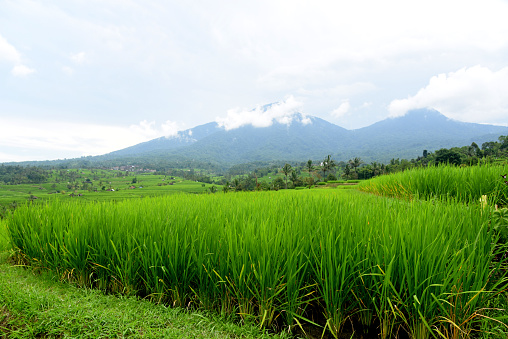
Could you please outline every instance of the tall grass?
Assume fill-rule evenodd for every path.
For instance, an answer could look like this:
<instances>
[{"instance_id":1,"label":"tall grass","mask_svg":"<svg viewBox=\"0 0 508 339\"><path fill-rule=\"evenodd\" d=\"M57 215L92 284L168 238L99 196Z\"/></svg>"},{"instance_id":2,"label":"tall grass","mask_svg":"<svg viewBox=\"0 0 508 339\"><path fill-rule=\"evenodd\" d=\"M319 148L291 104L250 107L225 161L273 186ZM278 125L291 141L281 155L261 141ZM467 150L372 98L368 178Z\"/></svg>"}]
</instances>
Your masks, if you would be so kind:
<instances>
[{"instance_id":1,"label":"tall grass","mask_svg":"<svg viewBox=\"0 0 508 339\"><path fill-rule=\"evenodd\" d=\"M10 248L9 238L7 228L7 224L5 220L0 218L0 252L4 251Z\"/></svg>"},{"instance_id":2,"label":"tall grass","mask_svg":"<svg viewBox=\"0 0 508 339\"><path fill-rule=\"evenodd\" d=\"M490 203L508 205L508 186L502 176L508 174L508 163L500 165L483 164L478 166L458 167L447 165L442 165L424 168L414 168L401 172L377 177L368 181L363 182L358 186L360 190L385 196L411 199L417 197L421 199L443 198L447 199L452 198L459 202L467 203L478 202L483 195L487 195Z\"/></svg>"},{"instance_id":3,"label":"tall grass","mask_svg":"<svg viewBox=\"0 0 508 339\"><path fill-rule=\"evenodd\" d=\"M207 308L228 314L237 314L243 321L256 323L261 327L296 326L311 318L336 336L342 331L346 322L362 326L378 325L383 338L403 330L415 338L424 338L441 333L452 337L473 331L489 290L496 288L496 282L489 282L493 252L492 238L487 227L487 217L478 207L417 201L402 201L354 192L309 190L289 192L270 192L205 195L180 195L131 201L85 204L55 202L18 208L8 222L11 239L25 262L55 271L64 278L111 291L139 295L178 306Z\"/></svg>"}]
</instances>

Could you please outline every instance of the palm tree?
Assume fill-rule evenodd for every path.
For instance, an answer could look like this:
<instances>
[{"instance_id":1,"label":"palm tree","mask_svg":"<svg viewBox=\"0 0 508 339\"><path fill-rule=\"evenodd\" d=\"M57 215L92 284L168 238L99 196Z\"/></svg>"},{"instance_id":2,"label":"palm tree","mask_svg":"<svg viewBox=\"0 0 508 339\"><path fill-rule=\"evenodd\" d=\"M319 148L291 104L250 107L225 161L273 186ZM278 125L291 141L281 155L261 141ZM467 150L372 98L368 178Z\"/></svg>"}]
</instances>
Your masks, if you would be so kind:
<instances>
[{"instance_id":1,"label":"palm tree","mask_svg":"<svg viewBox=\"0 0 508 339\"><path fill-rule=\"evenodd\" d=\"M321 168L324 174L324 179L326 182L326 172L329 171L330 171L337 166L336 162L335 161L331 159L331 155L328 155L323 161L321 164Z\"/></svg>"},{"instance_id":2,"label":"palm tree","mask_svg":"<svg viewBox=\"0 0 508 339\"><path fill-rule=\"evenodd\" d=\"M296 186L295 184L298 179L298 178L297 174L295 170L293 170L291 171L290 180L292 181L293 185L293 187L297 187Z\"/></svg>"},{"instance_id":3,"label":"palm tree","mask_svg":"<svg viewBox=\"0 0 508 339\"><path fill-rule=\"evenodd\" d=\"M286 163L282 169L283 174L284 172L285 178L285 189L287 189L287 176L291 173L292 169L291 165L290 165Z\"/></svg>"},{"instance_id":4,"label":"palm tree","mask_svg":"<svg viewBox=\"0 0 508 339\"><path fill-rule=\"evenodd\" d=\"M240 191L241 191L241 184L238 178L235 178L233 181L233 185L235 192Z\"/></svg>"},{"instance_id":5,"label":"palm tree","mask_svg":"<svg viewBox=\"0 0 508 339\"><path fill-rule=\"evenodd\" d=\"M349 181L350 172L351 168L349 164L346 164L345 168L344 169L344 175L347 181L348 179Z\"/></svg>"},{"instance_id":6,"label":"palm tree","mask_svg":"<svg viewBox=\"0 0 508 339\"><path fill-rule=\"evenodd\" d=\"M223 187L223 189L222 189L224 193L227 193L229 191L229 187L230 185L229 181L226 181L226 183Z\"/></svg>"},{"instance_id":7,"label":"palm tree","mask_svg":"<svg viewBox=\"0 0 508 339\"><path fill-rule=\"evenodd\" d=\"M314 167L312 163L312 160L309 159L306 166L309 173L309 177L313 176L311 174L311 173L314 169Z\"/></svg>"},{"instance_id":8,"label":"palm tree","mask_svg":"<svg viewBox=\"0 0 508 339\"><path fill-rule=\"evenodd\" d=\"M353 168L354 168L354 172L357 173L357 172L356 168L360 166L363 162L361 159L361 158L356 157L352 160L349 160L349 165L350 163Z\"/></svg>"},{"instance_id":9,"label":"palm tree","mask_svg":"<svg viewBox=\"0 0 508 339\"><path fill-rule=\"evenodd\" d=\"M371 163L373 176L376 176L380 174L381 170L380 164L376 162L373 162Z\"/></svg>"}]
</instances>

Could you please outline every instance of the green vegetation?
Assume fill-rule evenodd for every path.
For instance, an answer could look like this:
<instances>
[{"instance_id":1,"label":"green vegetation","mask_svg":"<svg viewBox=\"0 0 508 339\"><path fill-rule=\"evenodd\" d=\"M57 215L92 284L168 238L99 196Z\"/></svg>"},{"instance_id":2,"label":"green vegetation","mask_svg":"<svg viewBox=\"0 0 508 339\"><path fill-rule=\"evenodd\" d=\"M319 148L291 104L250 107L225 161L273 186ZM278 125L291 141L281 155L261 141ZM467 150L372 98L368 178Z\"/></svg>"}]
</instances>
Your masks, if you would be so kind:
<instances>
[{"instance_id":1,"label":"green vegetation","mask_svg":"<svg viewBox=\"0 0 508 339\"><path fill-rule=\"evenodd\" d=\"M423 168L413 168L405 171L379 177L360 183L359 189L367 192L385 196L411 199L416 198L429 200L434 198L443 199L453 199L458 202L467 203L474 203L479 202L483 195L487 195L490 205L506 205L508 201L508 185L502 175L508 174L508 163L495 165L486 164L475 166L458 167L451 165L442 165Z\"/></svg>"},{"instance_id":2,"label":"green vegetation","mask_svg":"<svg viewBox=\"0 0 508 339\"><path fill-rule=\"evenodd\" d=\"M54 277L49 274L34 275L31 271L9 265L1 261L0 266L0 337L5 338L199 338L207 339L212 338L222 339L231 338L280 338L285 337L269 335L252 326L240 326L224 318L200 312L193 312L179 308L172 308L132 297L105 295L100 290L81 289L69 284L55 282Z\"/></svg>"},{"instance_id":3,"label":"green vegetation","mask_svg":"<svg viewBox=\"0 0 508 339\"><path fill-rule=\"evenodd\" d=\"M120 200L164 195L178 192L195 193L207 193L214 184L195 181L169 175L160 175L149 173L139 173L115 170L93 170L77 169L75 170L44 170L45 181L41 183L15 184L0 184L0 215L5 214L5 209L14 208L19 204L27 201L62 200L70 200L93 201Z\"/></svg>"},{"instance_id":4,"label":"green vegetation","mask_svg":"<svg viewBox=\"0 0 508 339\"><path fill-rule=\"evenodd\" d=\"M205 195L176 195L132 201L79 204L67 201L18 208L8 222L13 243L18 251L17 260L52 271L62 278L115 293L134 294L176 306L194 307L237 316L244 322L270 328L297 328L309 318L333 335L343 332L353 323L356 332L379 331L383 337L405 332L418 339L441 335L448 337L471 334L484 330L488 323L484 315L500 317L484 308L501 281L493 278L492 260L495 256L492 235L487 227L488 217L479 205L469 206L436 202L393 200L353 191L331 190L299 190L295 191Z\"/></svg>"},{"instance_id":5,"label":"green vegetation","mask_svg":"<svg viewBox=\"0 0 508 339\"><path fill-rule=\"evenodd\" d=\"M0 302L0 333L13 337L92 337L101 336L154 337L262 337L264 329L292 334L313 331L315 336L346 337L378 334L383 338L400 335L412 338L507 337L508 329L504 308L508 307L506 288L508 224L508 188L507 137L500 137L498 142L427 152L412 161L392 159L389 164L365 163L358 157L338 163L329 155L315 167L312 162L267 164L241 173L252 165L238 165L221 174L190 168L148 170L130 166L113 169L44 169L32 167L0 166ZM45 274L36 280L29 272L3 264L10 252L11 259ZM57 278L86 288L82 290L50 281ZM295 189L275 192L243 193L239 191L277 191L282 188ZM156 301L157 306L134 298ZM118 298L101 294L105 292L123 296ZM172 310L163 305L180 306ZM244 325L240 330L232 321Z\"/></svg>"},{"instance_id":6,"label":"green vegetation","mask_svg":"<svg viewBox=\"0 0 508 339\"><path fill-rule=\"evenodd\" d=\"M11 247L9 242L9 238L7 229L7 225L6 220L0 219L0 253L7 250Z\"/></svg>"}]
</instances>

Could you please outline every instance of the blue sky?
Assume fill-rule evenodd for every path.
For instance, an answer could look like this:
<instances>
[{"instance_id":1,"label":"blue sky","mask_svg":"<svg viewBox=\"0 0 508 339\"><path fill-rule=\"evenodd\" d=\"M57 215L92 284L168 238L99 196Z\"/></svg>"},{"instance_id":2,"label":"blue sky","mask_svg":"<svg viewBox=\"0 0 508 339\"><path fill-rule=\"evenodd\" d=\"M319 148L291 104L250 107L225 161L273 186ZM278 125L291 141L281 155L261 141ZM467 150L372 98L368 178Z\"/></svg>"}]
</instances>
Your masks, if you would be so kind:
<instances>
[{"instance_id":1,"label":"blue sky","mask_svg":"<svg viewBox=\"0 0 508 339\"><path fill-rule=\"evenodd\" d=\"M0 0L0 162L66 158L102 154L212 121L217 121L232 128L247 124L269 124L271 119L283 120L296 111L322 118L348 129L361 128L388 117L401 116L411 108L432 107L451 118L463 121L508 125L508 1L251 1L64 0L60 1ZM275 109L262 116L259 106L278 101Z\"/></svg>"}]
</instances>

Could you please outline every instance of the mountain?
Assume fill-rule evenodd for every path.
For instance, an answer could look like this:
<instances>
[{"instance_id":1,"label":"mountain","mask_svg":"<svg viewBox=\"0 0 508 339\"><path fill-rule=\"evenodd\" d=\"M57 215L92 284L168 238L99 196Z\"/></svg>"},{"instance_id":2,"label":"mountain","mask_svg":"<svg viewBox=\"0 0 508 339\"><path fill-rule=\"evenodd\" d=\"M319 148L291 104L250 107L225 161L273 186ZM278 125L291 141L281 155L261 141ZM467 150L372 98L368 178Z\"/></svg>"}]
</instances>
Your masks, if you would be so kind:
<instances>
[{"instance_id":1,"label":"mountain","mask_svg":"<svg viewBox=\"0 0 508 339\"><path fill-rule=\"evenodd\" d=\"M404 116L386 119L360 129L348 130L316 117L306 116L299 113L272 119L272 124L267 127L257 127L246 125L232 129L226 129L227 124L212 122L179 132L175 135L155 139L100 156L92 156L75 159L41 162L25 162L24 165L38 165L82 167L127 165L140 165L161 168L192 168L225 169L235 165L248 163L303 162L309 159L319 160L330 154L337 161L345 161L358 156L366 163L374 161L386 163L393 158L412 159L422 155L424 149L430 152L443 148L469 146L473 141L480 145L488 141L496 141L500 135L508 135L508 127L461 122L450 119L433 109L420 109L411 111ZM266 114L262 117L270 116L271 104L254 110L251 115Z\"/></svg>"},{"instance_id":2,"label":"mountain","mask_svg":"<svg viewBox=\"0 0 508 339\"><path fill-rule=\"evenodd\" d=\"M179 131L176 135L172 136L162 137L145 142L120 150L109 153L112 156L121 156L134 155L161 150L168 150L175 149L190 145L212 134L222 130L215 121L184 131Z\"/></svg>"},{"instance_id":3,"label":"mountain","mask_svg":"<svg viewBox=\"0 0 508 339\"><path fill-rule=\"evenodd\" d=\"M410 111L405 116L394 118L389 118L360 129L352 131L356 142L353 148L359 155L386 154L390 159L396 157L410 159L422 154L422 150L433 151L442 148L461 147L476 142L480 147L483 142L498 140L499 135L508 135L508 127L462 122L448 118L437 111L432 109L419 109ZM385 155L384 160L388 160ZM398 156L389 156L393 154Z\"/></svg>"},{"instance_id":4,"label":"mountain","mask_svg":"<svg viewBox=\"0 0 508 339\"><path fill-rule=\"evenodd\" d=\"M215 161L234 164L246 162L278 160L282 159L289 160L302 160L313 154L321 154L338 147L341 139L347 138L349 131L343 128L316 117L304 117L300 114L294 114L289 124L274 121L271 127L255 127L248 125L233 130L222 130L207 137L185 148L176 152L181 155L186 154L194 159L201 158L210 161Z\"/></svg>"},{"instance_id":5,"label":"mountain","mask_svg":"<svg viewBox=\"0 0 508 339\"><path fill-rule=\"evenodd\" d=\"M316 117L307 116L297 113L289 117L290 122L274 120L270 127L254 127L248 124L235 129L227 130L216 123L209 123L179 133L175 136L159 138L108 154L107 157L139 156L163 157L215 163L228 166L241 163L260 161L304 161L310 159L320 159L330 153L337 161L360 157L366 162L375 161L387 162L392 158L415 158L422 154L423 150L432 151L442 148L458 147L470 145L473 141L480 145L487 141L495 141L501 135L508 135L508 127L461 122L447 118L437 111L429 109L412 110L402 117L389 118L369 126L355 130L348 130Z\"/></svg>"}]
</instances>

